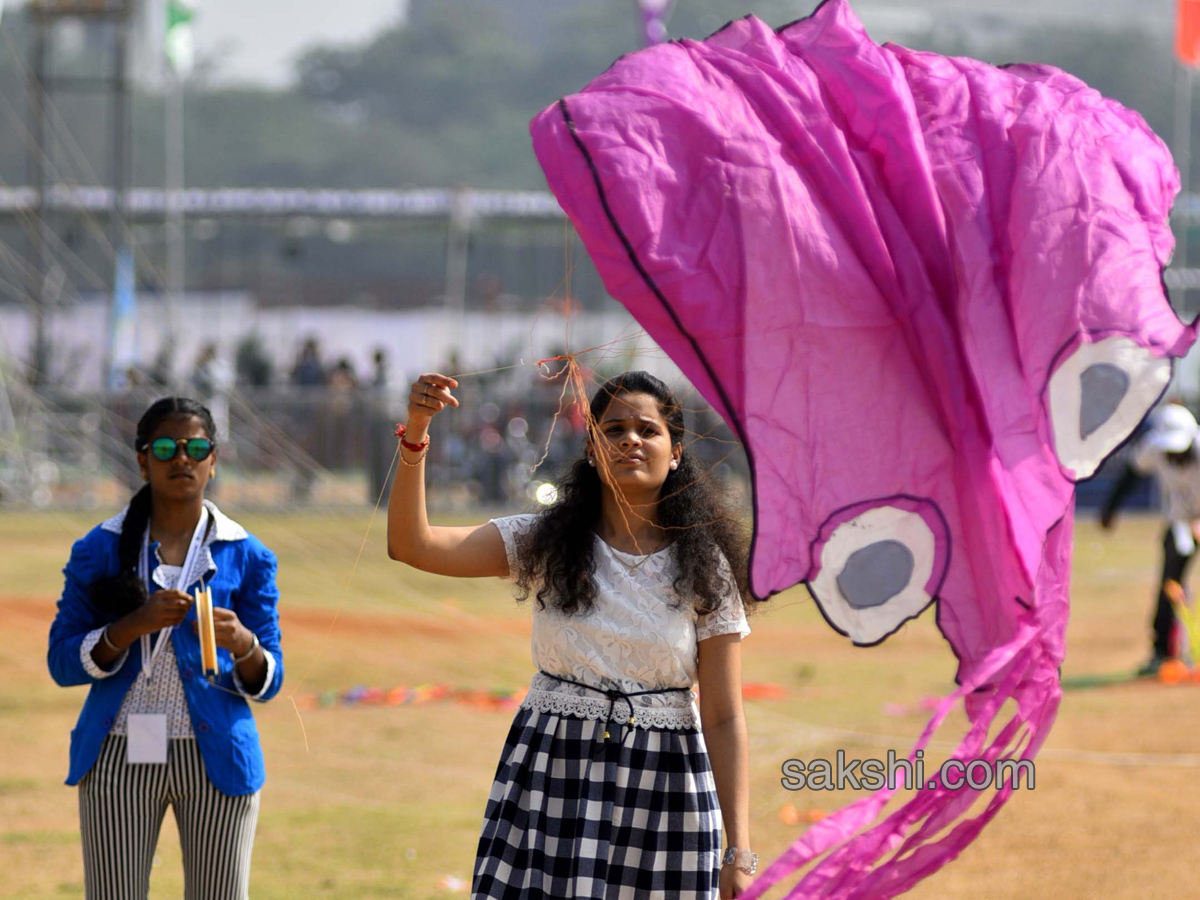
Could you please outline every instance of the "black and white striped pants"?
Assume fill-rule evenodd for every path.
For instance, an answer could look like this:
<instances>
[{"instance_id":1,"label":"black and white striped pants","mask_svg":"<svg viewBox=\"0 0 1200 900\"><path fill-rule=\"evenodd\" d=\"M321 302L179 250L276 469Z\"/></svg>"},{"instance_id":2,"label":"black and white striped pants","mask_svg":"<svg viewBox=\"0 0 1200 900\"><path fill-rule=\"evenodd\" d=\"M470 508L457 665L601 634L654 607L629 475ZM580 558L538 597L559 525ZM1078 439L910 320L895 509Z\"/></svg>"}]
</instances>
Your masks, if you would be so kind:
<instances>
[{"instance_id":1,"label":"black and white striped pants","mask_svg":"<svg viewBox=\"0 0 1200 900\"><path fill-rule=\"evenodd\" d=\"M147 900L152 862L167 805L172 806L181 840L186 900L246 900L253 843L261 793L239 796L224 795L208 780L195 739L170 739L167 764L126 764L126 738L109 735L105 740L98 761L79 783L79 803L87 900Z\"/></svg>"}]
</instances>

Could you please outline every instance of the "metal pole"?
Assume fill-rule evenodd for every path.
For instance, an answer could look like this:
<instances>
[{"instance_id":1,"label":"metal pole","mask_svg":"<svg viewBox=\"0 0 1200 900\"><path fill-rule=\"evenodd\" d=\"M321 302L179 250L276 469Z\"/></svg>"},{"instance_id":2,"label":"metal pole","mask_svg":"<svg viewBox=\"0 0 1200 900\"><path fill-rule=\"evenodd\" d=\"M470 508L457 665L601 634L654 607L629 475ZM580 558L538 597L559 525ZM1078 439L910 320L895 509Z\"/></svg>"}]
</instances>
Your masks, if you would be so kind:
<instances>
[{"instance_id":1,"label":"metal pole","mask_svg":"<svg viewBox=\"0 0 1200 900\"><path fill-rule=\"evenodd\" d=\"M124 223L125 202L130 172L128 153L131 144L129 130L127 69L127 56L129 17L123 14L113 19L114 35L114 53L111 89L112 116L111 129L111 182L113 186L113 195L109 226L110 244L114 249L112 290L114 295L109 305L110 312L109 333L111 337L115 326L114 317L115 295L120 281L119 268L122 264L122 250L128 246L130 236L126 231ZM110 336L107 348L105 368L111 386L115 375L114 347Z\"/></svg>"},{"instance_id":2,"label":"metal pole","mask_svg":"<svg viewBox=\"0 0 1200 900\"><path fill-rule=\"evenodd\" d=\"M465 189L459 188L454 191L450 207L446 259L445 309L450 340L450 353L455 354L460 365L466 361L466 354L463 346L464 338L465 303L467 290L470 226L470 193Z\"/></svg>"},{"instance_id":3,"label":"metal pole","mask_svg":"<svg viewBox=\"0 0 1200 900\"><path fill-rule=\"evenodd\" d=\"M168 76L166 131L166 226L168 238L168 286L166 340L169 345L174 345L177 333L179 311L186 285L185 268L186 264L183 198L185 175L184 144L184 77L167 64Z\"/></svg>"},{"instance_id":4,"label":"metal pole","mask_svg":"<svg viewBox=\"0 0 1200 900\"><path fill-rule=\"evenodd\" d=\"M1188 65L1179 64L1176 85L1175 136L1175 155L1181 181L1181 196L1186 198L1189 194L1190 176L1191 113L1192 101L1192 69ZM1181 268L1185 268L1188 260L1188 230L1186 226L1182 230L1177 242L1174 264Z\"/></svg>"},{"instance_id":5,"label":"metal pole","mask_svg":"<svg viewBox=\"0 0 1200 900\"><path fill-rule=\"evenodd\" d=\"M31 384L35 387L44 382L48 364L47 324L46 319L47 293L46 288L47 258L45 233L46 201L46 176L44 160L46 153L45 95L44 84L47 62L47 20L33 10L33 43L31 71L27 85L28 103L33 144L27 157L30 182L35 191L34 212L35 220L29 232L32 266L28 292L34 301L34 342L32 350L32 363Z\"/></svg>"},{"instance_id":6,"label":"metal pole","mask_svg":"<svg viewBox=\"0 0 1200 900\"><path fill-rule=\"evenodd\" d=\"M1178 287L1171 292L1175 299L1174 307L1184 318L1190 318L1192 313L1188 287L1188 267L1189 241L1193 212L1190 207L1191 137L1192 88L1193 71L1191 66L1181 60L1177 64L1174 149L1175 160L1180 176L1180 195L1183 199L1182 215L1178 217L1176 248L1170 265L1181 277L1177 278ZM1189 399L1194 401L1196 366L1195 359L1185 359L1174 369L1172 392L1190 395Z\"/></svg>"}]
</instances>

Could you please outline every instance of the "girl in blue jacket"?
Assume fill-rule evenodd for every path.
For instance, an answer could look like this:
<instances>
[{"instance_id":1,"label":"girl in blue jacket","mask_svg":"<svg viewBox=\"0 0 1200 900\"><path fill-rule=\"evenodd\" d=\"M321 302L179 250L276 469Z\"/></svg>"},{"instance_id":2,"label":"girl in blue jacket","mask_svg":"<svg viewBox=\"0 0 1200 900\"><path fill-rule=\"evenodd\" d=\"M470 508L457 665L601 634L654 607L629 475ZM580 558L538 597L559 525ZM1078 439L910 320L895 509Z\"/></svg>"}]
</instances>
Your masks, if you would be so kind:
<instances>
[{"instance_id":1,"label":"girl in blue jacket","mask_svg":"<svg viewBox=\"0 0 1200 900\"><path fill-rule=\"evenodd\" d=\"M71 738L69 784L78 788L87 900L144 900L161 823L168 804L173 809L181 839L188 899L245 898L264 767L260 742L247 699L266 701L279 692L283 678L274 554L204 497L207 482L215 476L217 434L210 411L192 399L168 398L152 404L137 425L136 451L145 483L124 511L93 529L73 546L58 611L50 631L48 661L54 681L63 686L89 684L90 690ZM195 588L211 590L219 673L205 678L192 598Z\"/></svg>"}]
</instances>

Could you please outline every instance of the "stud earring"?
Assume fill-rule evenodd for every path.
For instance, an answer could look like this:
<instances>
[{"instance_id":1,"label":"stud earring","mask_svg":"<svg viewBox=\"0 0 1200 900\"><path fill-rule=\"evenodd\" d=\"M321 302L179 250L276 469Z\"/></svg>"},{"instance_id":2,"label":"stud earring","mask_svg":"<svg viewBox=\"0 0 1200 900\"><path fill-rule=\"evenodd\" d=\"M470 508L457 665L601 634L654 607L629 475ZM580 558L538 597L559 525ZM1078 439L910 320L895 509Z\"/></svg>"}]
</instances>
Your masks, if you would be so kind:
<instances>
[{"instance_id":1,"label":"stud earring","mask_svg":"<svg viewBox=\"0 0 1200 900\"><path fill-rule=\"evenodd\" d=\"M670 464L670 469L675 470L678 466L678 462L673 460Z\"/></svg>"},{"instance_id":2,"label":"stud earring","mask_svg":"<svg viewBox=\"0 0 1200 900\"><path fill-rule=\"evenodd\" d=\"M594 467L595 463L594 459L590 458L589 457L588 462L589 465Z\"/></svg>"}]
</instances>

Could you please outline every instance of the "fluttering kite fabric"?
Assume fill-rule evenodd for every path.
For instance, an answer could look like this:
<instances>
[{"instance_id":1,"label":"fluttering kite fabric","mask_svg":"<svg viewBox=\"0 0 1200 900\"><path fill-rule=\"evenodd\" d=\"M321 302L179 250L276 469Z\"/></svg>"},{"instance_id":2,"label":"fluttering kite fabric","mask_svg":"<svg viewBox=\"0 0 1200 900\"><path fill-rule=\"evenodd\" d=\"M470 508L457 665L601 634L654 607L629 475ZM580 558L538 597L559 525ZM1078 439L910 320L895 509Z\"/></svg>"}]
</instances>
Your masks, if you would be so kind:
<instances>
[{"instance_id":1,"label":"fluttering kite fabric","mask_svg":"<svg viewBox=\"0 0 1200 900\"><path fill-rule=\"evenodd\" d=\"M741 438L753 470L755 514L750 586L760 598L804 582L831 626L859 646L877 644L930 606L957 660L957 690L943 701L913 750L915 755L960 699L972 724L953 755L961 759L1032 758L1046 737L1060 701L1075 483L1092 475L1156 403L1196 333L1172 312L1160 277L1174 246L1167 218L1179 181L1168 150L1140 116L1053 67L993 65L873 43L844 0L828 0L811 16L777 30L750 16L701 41L672 41L623 57L584 89L541 112L531 124L534 148L550 185L614 296L623 303ZM804 866L788 898L880 898L896 896L959 854L1011 795L1008 783L969 817L977 792L937 782L883 818L889 788L856 801L807 830L752 886L751 899Z\"/></svg>"}]
</instances>

